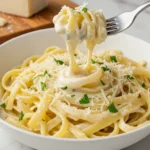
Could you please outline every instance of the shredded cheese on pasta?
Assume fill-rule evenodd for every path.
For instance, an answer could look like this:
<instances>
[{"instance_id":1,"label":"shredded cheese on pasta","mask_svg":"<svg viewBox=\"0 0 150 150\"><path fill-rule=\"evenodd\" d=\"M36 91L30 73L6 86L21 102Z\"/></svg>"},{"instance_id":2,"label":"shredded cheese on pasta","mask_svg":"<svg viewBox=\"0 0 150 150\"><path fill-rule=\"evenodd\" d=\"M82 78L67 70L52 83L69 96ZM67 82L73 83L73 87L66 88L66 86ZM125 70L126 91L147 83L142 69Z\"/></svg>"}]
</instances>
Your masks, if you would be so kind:
<instances>
[{"instance_id":1,"label":"shredded cheese on pasta","mask_svg":"<svg viewBox=\"0 0 150 150\"><path fill-rule=\"evenodd\" d=\"M67 51L56 46L50 47L40 56L34 56L27 59L18 67L6 73L1 80L0 89L0 95L1 99L0 103L1 109L1 116L9 123L25 130L39 134L61 138L78 138L76 139L98 138L106 136L112 136L128 132L136 129L149 123L150 109L150 98L149 94L150 82L150 71L144 67L144 63L138 63L122 55L121 51L106 51L103 53L92 53L95 45L104 41L107 36L105 19L100 11L96 11L88 10L84 5L74 9L64 6L58 15L54 17L55 28L57 32L63 35L66 41ZM77 50L76 51L76 46L84 41L89 53L85 54Z\"/></svg>"}]
</instances>

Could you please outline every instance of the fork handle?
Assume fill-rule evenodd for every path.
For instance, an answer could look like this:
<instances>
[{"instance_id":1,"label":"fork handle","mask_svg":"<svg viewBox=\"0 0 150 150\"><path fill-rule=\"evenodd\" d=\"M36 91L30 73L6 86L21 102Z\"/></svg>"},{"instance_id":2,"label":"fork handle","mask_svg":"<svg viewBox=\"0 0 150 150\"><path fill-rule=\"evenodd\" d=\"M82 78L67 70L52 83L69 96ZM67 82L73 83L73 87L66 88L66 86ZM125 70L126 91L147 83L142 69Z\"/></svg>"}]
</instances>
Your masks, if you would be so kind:
<instances>
[{"instance_id":1,"label":"fork handle","mask_svg":"<svg viewBox=\"0 0 150 150\"><path fill-rule=\"evenodd\" d=\"M136 9L133 11L132 12L134 13L135 17L144 10L150 6L150 0L140 6Z\"/></svg>"}]
</instances>

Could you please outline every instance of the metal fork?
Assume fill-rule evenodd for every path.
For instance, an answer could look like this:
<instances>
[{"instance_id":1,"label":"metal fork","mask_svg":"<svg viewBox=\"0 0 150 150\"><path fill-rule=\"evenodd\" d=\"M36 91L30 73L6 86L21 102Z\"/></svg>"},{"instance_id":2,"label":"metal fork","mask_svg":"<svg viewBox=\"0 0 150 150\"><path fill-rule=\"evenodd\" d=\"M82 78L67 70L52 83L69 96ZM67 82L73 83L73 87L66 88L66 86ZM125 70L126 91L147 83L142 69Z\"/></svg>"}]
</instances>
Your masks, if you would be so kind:
<instances>
[{"instance_id":1,"label":"metal fork","mask_svg":"<svg viewBox=\"0 0 150 150\"><path fill-rule=\"evenodd\" d=\"M113 35L123 31L130 27L133 23L135 19L138 15L138 14L144 10L148 7L150 6L150 1L147 1L147 2L143 4L136 9L130 12L126 12L119 15L106 20L107 26L107 31L108 35Z\"/></svg>"}]
</instances>

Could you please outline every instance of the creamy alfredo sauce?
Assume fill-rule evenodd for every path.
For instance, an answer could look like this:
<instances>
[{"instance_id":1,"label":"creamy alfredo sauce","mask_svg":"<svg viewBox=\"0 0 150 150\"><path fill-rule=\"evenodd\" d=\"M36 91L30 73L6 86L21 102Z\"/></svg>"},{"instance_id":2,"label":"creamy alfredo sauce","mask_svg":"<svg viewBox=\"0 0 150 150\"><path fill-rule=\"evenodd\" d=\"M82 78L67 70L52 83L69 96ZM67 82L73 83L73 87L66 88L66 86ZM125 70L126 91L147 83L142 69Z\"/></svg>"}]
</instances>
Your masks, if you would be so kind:
<instances>
[{"instance_id":1,"label":"creamy alfredo sauce","mask_svg":"<svg viewBox=\"0 0 150 150\"><path fill-rule=\"evenodd\" d=\"M97 82L97 81L102 75L102 70L101 68L91 64L92 53L94 48L96 44L100 44L101 43L105 40L107 36L106 27L106 22L104 17L102 13L99 11L88 10L86 7L82 6L78 7L74 9L64 6L58 14L54 17L53 21L55 25L55 29L57 33L62 34L65 39L68 53L70 58L69 67L63 70L62 71L59 76L59 82L64 85L68 86L68 88L79 88L85 85ZM77 45L83 42L84 41L86 46L88 50L88 55L87 62L85 66L81 66L77 65L74 55Z\"/></svg>"}]
</instances>

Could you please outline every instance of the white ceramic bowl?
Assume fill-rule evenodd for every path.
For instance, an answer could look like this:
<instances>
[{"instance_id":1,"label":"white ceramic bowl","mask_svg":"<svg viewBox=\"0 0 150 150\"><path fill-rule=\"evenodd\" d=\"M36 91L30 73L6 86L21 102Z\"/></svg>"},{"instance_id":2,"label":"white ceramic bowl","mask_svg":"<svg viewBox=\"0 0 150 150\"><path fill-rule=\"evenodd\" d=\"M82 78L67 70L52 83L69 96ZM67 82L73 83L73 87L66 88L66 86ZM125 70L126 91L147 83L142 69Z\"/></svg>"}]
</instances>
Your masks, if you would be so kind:
<instances>
[{"instance_id":1,"label":"white ceramic bowl","mask_svg":"<svg viewBox=\"0 0 150 150\"><path fill-rule=\"evenodd\" d=\"M99 139L79 140L73 139L58 139L46 136L42 136L19 129L11 125L0 119L0 123L6 132L7 132L17 140L24 144L36 149L43 150L93 150L116 150L124 148L137 142L147 136L150 132L150 124L137 130L124 134L112 137L108 137ZM60 36L55 33L54 29L45 29L47 30L42 30L23 35L7 42L0 46L0 77L7 71L13 67L18 65L26 58L33 55L41 54L47 47L55 45L62 47L65 47L64 41ZM113 36L108 38L104 44L96 46L96 50L111 50L109 49L121 50L127 56L137 61L142 60L147 60L150 65L150 44L147 43L141 40L125 34L118 34L120 35ZM82 44L79 50L86 50Z\"/></svg>"}]
</instances>

